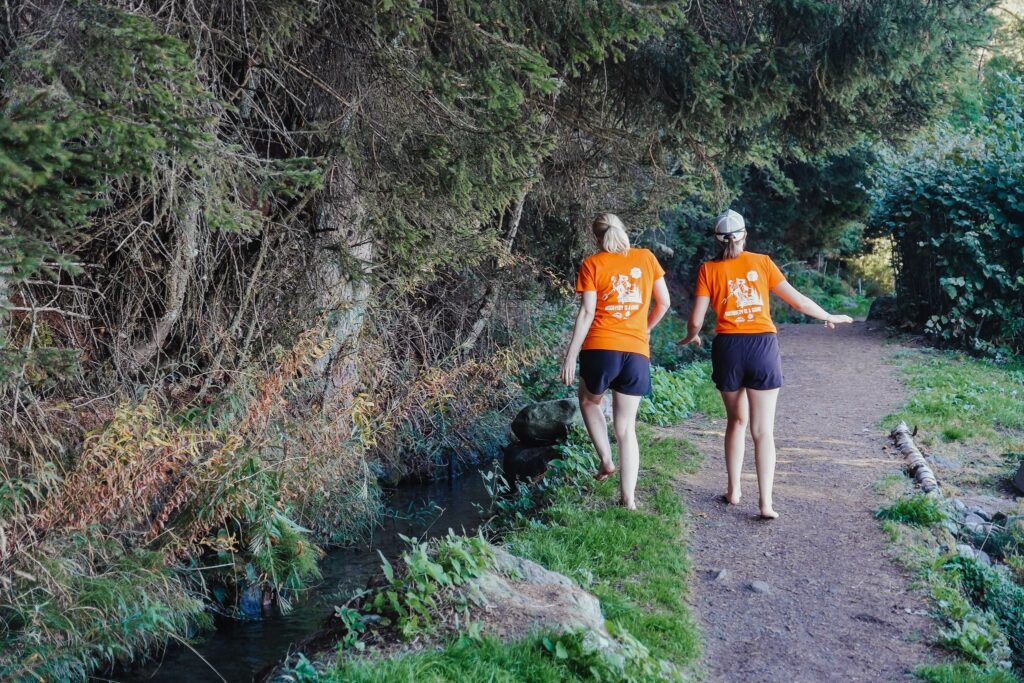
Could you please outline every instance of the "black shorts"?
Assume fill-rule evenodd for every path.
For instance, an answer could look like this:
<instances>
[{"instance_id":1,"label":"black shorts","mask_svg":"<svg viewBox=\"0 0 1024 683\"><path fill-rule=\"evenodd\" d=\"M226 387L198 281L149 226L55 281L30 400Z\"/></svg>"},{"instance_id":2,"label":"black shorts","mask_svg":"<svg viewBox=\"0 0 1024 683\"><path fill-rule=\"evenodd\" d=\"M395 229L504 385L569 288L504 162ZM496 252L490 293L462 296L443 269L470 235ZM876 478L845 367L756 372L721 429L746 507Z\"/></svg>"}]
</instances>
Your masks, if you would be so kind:
<instances>
[{"instance_id":1,"label":"black shorts","mask_svg":"<svg viewBox=\"0 0 1024 683\"><path fill-rule=\"evenodd\" d=\"M719 391L733 392L743 387L757 390L766 390L780 388L783 384L783 373L777 335L773 333L759 334L720 334L715 337L712 344L712 380Z\"/></svg>"},{"instance_id":2,"label":"black shorts","mask_svg":"<svg viewBox=\"0 0 1024 683\"><path fill-rule=\"evenodd\" d=\"M596 395L602 394L609 388L619 393L643 397L651 392L650 360L645 356L639 353L591 349L581 351L579 357L579 374L589 392Z\"/></svg>"}]
</instances>

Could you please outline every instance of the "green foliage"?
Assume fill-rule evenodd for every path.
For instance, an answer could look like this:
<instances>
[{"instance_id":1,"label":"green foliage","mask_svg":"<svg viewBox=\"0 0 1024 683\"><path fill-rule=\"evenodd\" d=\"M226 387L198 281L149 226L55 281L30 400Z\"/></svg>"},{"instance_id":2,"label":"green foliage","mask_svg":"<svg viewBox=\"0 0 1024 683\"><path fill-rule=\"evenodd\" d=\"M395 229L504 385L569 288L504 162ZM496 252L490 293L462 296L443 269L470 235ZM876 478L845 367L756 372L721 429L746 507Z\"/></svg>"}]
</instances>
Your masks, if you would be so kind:
<instances>
[{"instance_id":1,"label":"green foliage","mask_svg":"<svg viewBox=\"0 0 1024 683\"><path fill-rule=\"evenodd\" d=\"M995 354L1007 349L1018 352L1024 349L1024 223L1024 197L1022 193L1024 121L1018 106L1024 94L1024 77L997 74L989 82L984 116L964 132L941 126L904 153L889 152L877 168L871 222L874 229L895 239L897 258L897 294L902 316L941 344L962 347L978 353Z\"/></svg>"},{"instance_id":2,"label":"green foliage","mask_svg":"<svg viewBox=\"0 0 1024 683\"><path fill-rule=\"evenodd\" d=\"M686 336L686 321L679 316L674 309L669 311L652 332L650 338L651 364L669 371L673 371L685 364L706 360L709 355L708 349L696 349L692 346L679 346L675 343Z\"/></svg>"},{"instance_id":3,"label":"green foliage","mask_svg":"<svg viewBox=\"0 0 1024 683\"><path fill-rule=\"evenodd\" d=\"M492 498L491 509L491 526L498 530L542 525L537 515L565 491L571 491L574 495L581 496L592 490L594 484L593 475L597 468L598 462L588 435L582 425L573 427L566 442L555 446L559 453L559 457L549 462L545 476L534 485L519 482L515 491L511 491L507 481L497 473L497 465L493 472L482 472L485 485Z\"/></svg>"},{"instance_id":4,"label":"green foliage","mask_svg":"<svg viewBox=\"0 0 1024 683\"><path fill-rule=\"evenodd\" d=\"M847 261L850 281L860 279L863 283L863 292L870 296L880 296L892 294L895 288L895 276L892 265L893 253L892 241L888 238L871 238L866 242L867 250Z\"/></svg>"},{"instance_id":5,"label":"green foliage","mask_svg":"<svg viewBox=\"0 0 1024 683\"><path fill-rule=\"evenodd\" d=\"M75 44L65 43L54 50L22 53L0 65L9 78L17 74L16 86L0 90L0 322L11 307L11 291L35 276L57 281L61 272L77 274L82 267L69 252L94 213L109 204L110 184L146 178L158 157L186 154L202 142L207 118L198 103L205 99L185 43L158 30L149 20L125 13L88 6L80 20L82 31ZM70 368L75 351L35 346L31 338L19 345L6 334L0 334L0 388L15 379L37 382L49 373L65 374Z\"/></svg>"},{"instance_id":6,"label":"green foliage","mask_svg":"<svg viewBox=\"0 0 1024 683\"><path fill-rule=\"evenodd\" d=\"M638 416L643 421L661 426L676 424L686 418L696 407L695 393L698 385L708 381L703 366L694 364L672 371L657 366L651 367L652 393L641 400Z\"/></svg>"},{"instance_id":7,"label":"green foliage","mask_svg":"<svg viewBox=\"0 0 1024 683\"><path fill-rule=\"evenodd\" d=\"M457 587L480 575L490 562L489 546L482 536L462 537L449 530L448 536L430 543L426 543L403 537L411 549L401 555L402 566L397 573L388 560L381 555L383 570L389 585L375 594L365 606L367 610L385 617L394 624L403 638L410 639L419 634L431 632L441 608L441 601ZM358 620L351 619L351 631L358 631ZM468 611L468 603L455 605L462 612Z\"/></svg>"},{"instance_id":8,"label":"green foliage","mask_svg":"<svg viewBox=\"0 0 1024 683\"><path fill-rule=\"evenodd\" d=\"M1015 583L1008 570L1004 567L983 565L971 558L957 556L947 561L944 567L959 583L968 599L993 620L1003 634L1018 661L1024 661L1024 587Z\"/></svg>"},{"instance_id":9,"label":"green foliage","mask_svg":"<svg viewBox=\"0 0 1024 683\"><path fill-rule=\"evenodd\" d=\"M509 378L521 387L523 398L528 401L542 401L575 396L575 391L561 382L560 373L562 358L560 353L574 321L575 307L567 302L541 306L539 314L532 325L527 339L512 342L542 351L535 355L533 360Z\"/></svg>"},{"instance_id":10,"label":"green foliage","mask_svg":"<svg viewBox=\"0 0 1024 683\"><path fill-rule=\"evenodd\" d=\"M943 646L964 656L970 661L991 670L1008 669L1011 652L1007 638L993 615L973 605L956 573L949 571L949 561L941 559L926 568L925 573L930 589L932 600L944 623L939 633L939 641Z\"/></svg>"},{"instance_id":11,"label":"green foliage","mask_svg":"<svg viewBox=\"0 0 1024 683\"><path fill-rule=\"evenodd\" d=\"M890 505L879 509L875 515L877 519L894 521L916 526L927 527L942 521L944 516L937 502L934 498L921 494L918 494L902 498Z\"/></svg>"},{"instance_id":12,"label":"green foliage","mask_svg":"<svg viewBox=\"0 0 1024 683\"><path fill-rule=\"evenodd\" d=\"M848 283L834 274L819 272L806 267L802 264L794 264L786 268L786 278L797 290L809 297L830 313L859 316L865 316L870 305L870 299L858 295ZM776 322L818 322L794 311L787 305L773 295L772 316Z\"/></svg>"},{"instance_id":13,"label":"green foliage","mask_svg":"<svg viewBox=\"0 0 1024 683\"><path fill-rule=\"evenodd\" d=\"M628 641L622 653L606 653L578 634L553 635L537 634L512 643L504 643L492 637L476 638L460 637L443 648L414 655L377 661L347 660L339 663L338 668L312 679L297 679L323 682L380 683L447 683L454 680L476 683L527 681L542 683L597 681L649 682L673 680L672 672L661 669L658 662L650 660L642 646L634 640Z\"/></svg>"},{"instance_id":14,"label":"green foliage","mask_svg":"<svg viewBox=\"0 0 1024 683\"><path fill-rule=\"evenodd\" d=\"M752 233L758 242L784 248L796 258L802 260L823 255L831 257L849 256L862 250L860 221L866 219L870 205L870 199L865 184L868 169L874 157L869 146L860 145L843 154L805 160L790 160L779 168L751 168L744 182L735 208L743 214Z\"/></svg>"}]
</instances>

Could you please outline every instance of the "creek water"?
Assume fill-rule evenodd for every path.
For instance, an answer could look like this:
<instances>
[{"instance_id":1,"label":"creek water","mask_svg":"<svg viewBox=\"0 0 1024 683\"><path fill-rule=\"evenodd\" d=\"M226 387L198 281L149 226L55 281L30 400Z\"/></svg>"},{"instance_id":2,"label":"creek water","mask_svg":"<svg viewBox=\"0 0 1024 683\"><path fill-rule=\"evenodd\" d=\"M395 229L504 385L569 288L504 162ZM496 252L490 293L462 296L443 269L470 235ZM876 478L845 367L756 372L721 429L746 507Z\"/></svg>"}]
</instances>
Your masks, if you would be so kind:
<instances>
[{"instance_id":1,"label":"creek water","mask_svg":"<svg viewBox=\"0 0 1024 683\"><path fill-rule=\"evenodd\" d=\"M319 630L337 605L365 586L368 579L380 571L380 552L393 561L406 547L399 535L427 538L446 534L450 527L458 532L474 533L482 521L476 504L486 507L489 497L478 472L470 471L457 479L401 487L385 495L385 504L388 512L363 545L330 550L320 563L323 578L302 595L293 598L293 609L287 614L275 614L260 620L219 619L215 631L188 647L172 643L149 665L130 671L95 677L92 682L114 681L118 683L165 682L209 682L248 683L256 672L284 657L292 644Z\"/></svg>"}]
</instances>

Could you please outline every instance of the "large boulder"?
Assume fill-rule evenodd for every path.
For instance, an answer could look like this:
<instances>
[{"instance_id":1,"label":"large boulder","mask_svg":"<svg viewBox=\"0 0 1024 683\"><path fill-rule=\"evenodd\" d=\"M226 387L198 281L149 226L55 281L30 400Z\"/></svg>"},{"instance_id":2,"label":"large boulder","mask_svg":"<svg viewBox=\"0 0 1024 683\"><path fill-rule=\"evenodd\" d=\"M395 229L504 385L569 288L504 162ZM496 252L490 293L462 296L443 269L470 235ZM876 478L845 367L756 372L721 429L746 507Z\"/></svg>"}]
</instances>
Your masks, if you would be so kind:
<instances>
[{"instance_id":1,"label":"large boulder","mask_svg":"<svg viewBox=\"0 0 1024 683\"><path fill-rule=\"evenodd\" d=\"M583 630L606 648L615 648L614 641L608 632L598 599L564 575L551 571L532 561L512 555L500 547L493 547L493 564L491 570L473 580L470 590L482 599L482 610L473 616L481 625L484 633L508 640L517 640L529 633L538 632L568 633Z\"/></svg>"},{"instance_id":2,"label":"large boulder","mask_svg":"<svg viewBox=\"0 0 1024 683\"><path fill-rule=\"evenodd\" d=\"M872 302L869 309L867 317L867 321L872 322L893 322L898 319L897 304L895 295L883 295L875 298Z\"/></svg>"},{"instance_id":3,"label":"large boulder","mask_svg":"<svg viewBox=\"0 0 1024 683\"><path fill-rule=\"evenodd\" d=\"M518 441L503 448L502 473L514 492L517 482L536 479L545 473L549 462L558 457L558 453L552 445L531 446Z\"/></svg>"},{"instance_id":4,"label":"large boulder","mask_svg":"<svg viewBox=\"0 0 1024 683\"><path fill-rule=\"evenodd\" d=\"M512 423L512 431L520 441L528 444L547 443L563 441L567 438L570 428L581 421L577 399L560 399L534 403L525 407L517 414Z\"/></svg>"}]
</instances>

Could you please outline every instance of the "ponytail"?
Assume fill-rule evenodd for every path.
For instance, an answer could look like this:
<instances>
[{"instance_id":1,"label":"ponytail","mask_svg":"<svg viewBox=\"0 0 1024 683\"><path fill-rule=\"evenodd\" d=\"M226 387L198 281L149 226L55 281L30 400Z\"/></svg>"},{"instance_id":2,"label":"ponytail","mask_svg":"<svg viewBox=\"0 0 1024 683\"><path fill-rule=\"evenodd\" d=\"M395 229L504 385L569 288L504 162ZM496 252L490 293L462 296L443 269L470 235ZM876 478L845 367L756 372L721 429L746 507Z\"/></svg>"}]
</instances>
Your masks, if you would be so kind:
<instances>
[{"instance_id":1,"label":"ponytail","mask_svg":"<svg viewBox=\"0 0 1024 683\"><path fill-rule=\"evenodd\" d=\"M744 251L745 245L745 238L741 239L731 239L723 243L719 243L719 246L716 260L726 260L736 258Z\"/></svg>"},{"instance_id":2,"label":"ponytail","mask_svg":"<svg viewBox=\"0 0 1024 683\"><path fill-rule=\"evenodd\" d=\"M745 219L738 213L730 209L715 218L715 237L719 247L718 251L717 260L726 260L736 258L744 251L746 236Z\"/></svg>"},{"instance_id":3,"label":"ponytail","mask_svg":"<svg viewBox=\"0 0 1024 683\"><path fill-rule=\"evenodd\" d=\"M623 223L615 214L603 213L596 217L592 227L593 233L602 249L608 252L624 254L630 249L630 242Z\"/></svg>"}]
</instances>

